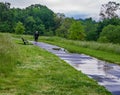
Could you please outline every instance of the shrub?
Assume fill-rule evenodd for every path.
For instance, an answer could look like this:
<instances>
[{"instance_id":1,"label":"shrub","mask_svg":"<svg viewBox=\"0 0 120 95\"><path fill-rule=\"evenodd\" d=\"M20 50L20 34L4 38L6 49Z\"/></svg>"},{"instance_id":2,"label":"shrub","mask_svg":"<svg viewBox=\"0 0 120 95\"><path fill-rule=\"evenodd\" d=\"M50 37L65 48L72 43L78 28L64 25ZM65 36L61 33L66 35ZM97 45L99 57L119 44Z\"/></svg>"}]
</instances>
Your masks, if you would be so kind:
<instances>
[{"instance_id":1,"label":"shrub","mask_svg":"<svg viewBox=\"0 0 120 95\"><path fill-rule=\"evenodd\" d=\"M77 40L84 40L85 36L85 33L84 28L80 22L78 21L79 22L74 22L71 26L69 30L70 31L69 36L70 39Z\"/></svg>"},{"instance_id":2,"label":"shrub","mask_svg":"<svg viewBox=\"0 0 120 95\"><path fill-rule=\"evenodd\" d=\"M23 23L19 22L16 24L15 31L15 33L18 34L23 34L25 30L25 26L24 28Z\"/></svg>"},{"instance_id":3,"label":"shrub","mask_svg":"<svg viewBox=\"0 0 120 95\"><path fill-rule=\"evenodd\" d=\"M99 37L98 41L103 42L117 43L120 43L120 26L109 25L104 28L103 29L100 35L100 39Z\"/></svg>"}]
</instances>

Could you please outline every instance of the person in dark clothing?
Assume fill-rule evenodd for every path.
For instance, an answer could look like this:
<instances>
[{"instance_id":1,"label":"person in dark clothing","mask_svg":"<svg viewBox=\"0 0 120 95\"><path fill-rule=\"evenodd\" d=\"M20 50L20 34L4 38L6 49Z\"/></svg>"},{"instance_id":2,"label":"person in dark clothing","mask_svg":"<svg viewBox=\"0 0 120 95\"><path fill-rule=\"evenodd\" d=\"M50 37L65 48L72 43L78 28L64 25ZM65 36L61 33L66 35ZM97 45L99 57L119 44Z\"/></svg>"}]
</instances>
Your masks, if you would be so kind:
<instances>
[{"instance_id":1,"label":"person in dark clothing","mask_svg":"<svg viewBox=\"0 0 120 95\"><path fill-rule=\"evenodd\" d=\"M39 33L37 30L34 35L34 40L37 42L38 41Z\"/></svg>"}]
</instances>

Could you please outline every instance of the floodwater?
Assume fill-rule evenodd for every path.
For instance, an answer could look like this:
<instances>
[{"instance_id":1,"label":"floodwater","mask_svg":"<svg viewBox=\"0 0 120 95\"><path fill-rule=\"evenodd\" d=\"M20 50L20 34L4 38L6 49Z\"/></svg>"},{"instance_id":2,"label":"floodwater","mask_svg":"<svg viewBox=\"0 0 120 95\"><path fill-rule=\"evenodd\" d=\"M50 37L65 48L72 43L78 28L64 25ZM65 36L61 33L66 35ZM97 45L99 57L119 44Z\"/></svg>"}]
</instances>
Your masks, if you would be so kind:
<instances>
[{"instance_id":1,"label":"floodwater","mask_svg":"<svg viewBox=\"0 0 120 95\"><path fill-rule=\"evenodd\" d=\"M85 74L89 77L95 79L99 84L103 86L114 95L120 95L120 66L113 64L103 61L97 59L90 56L89 56L82 54L69 53L65 50L64 49L54 45L46 44L48 43L36 42L31 42L34 44L54 54L58 56L63 60L70 64L72 66L79 71L80 71Z\"/></svg>"}]
</instances>

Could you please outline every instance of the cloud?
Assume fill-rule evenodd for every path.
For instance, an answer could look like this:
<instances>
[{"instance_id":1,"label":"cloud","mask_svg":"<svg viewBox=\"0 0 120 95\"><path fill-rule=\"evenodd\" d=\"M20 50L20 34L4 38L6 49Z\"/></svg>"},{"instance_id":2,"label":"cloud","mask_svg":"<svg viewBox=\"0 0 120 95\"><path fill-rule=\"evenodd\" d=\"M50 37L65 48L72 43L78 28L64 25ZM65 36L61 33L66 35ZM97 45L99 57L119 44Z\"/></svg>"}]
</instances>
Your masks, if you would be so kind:
<instances>
[{"instance_id":1,"label":"cloud","mask_svg":"<svg viewBox=\"0 0 120 95\"><path fill-rule=\"evenodd\" d=\"M54 11L56 13L63 13L68 16L71 17L69 16L74 16L78 17L76 16L80 17L79 16L84 18L85 17L92 17L96 19L99 18L99 14L100 10L102 4L107 4L105 3L109 2L109 0L0 0L0 1L4 2L7 1L5 2L10 2L12 7L15 7L24 8L31 5L32 4L40 4L45 5L50 9ZM115 1L120 3L120 0L113 0L111 1Z\"/></svg>"}]
</instances>

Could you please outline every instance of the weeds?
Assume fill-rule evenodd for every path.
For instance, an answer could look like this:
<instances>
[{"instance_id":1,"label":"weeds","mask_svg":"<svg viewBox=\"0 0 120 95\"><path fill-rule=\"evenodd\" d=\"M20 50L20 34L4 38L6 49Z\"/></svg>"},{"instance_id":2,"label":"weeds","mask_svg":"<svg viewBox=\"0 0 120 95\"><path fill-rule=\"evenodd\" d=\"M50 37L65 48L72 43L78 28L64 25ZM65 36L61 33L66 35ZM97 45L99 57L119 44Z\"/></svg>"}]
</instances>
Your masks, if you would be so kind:
<instances>
[{"instance_id":1,"label":"weeds","mask_svg":"<svg viewBox=\"0 0 120 95\"><path fill-rule=\"evenodd\" d=\"M17 63L19 63L18 59L19 57L18 49L17 48L14 43L13 43L11 38L10 35L4 35L0 34L0 76L3 75L1 76L5 76L9 75L10 71L11 73L15 67Z\"/></svg>"}]
</instances>

